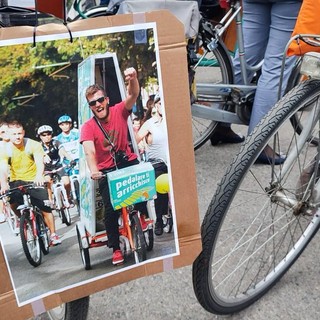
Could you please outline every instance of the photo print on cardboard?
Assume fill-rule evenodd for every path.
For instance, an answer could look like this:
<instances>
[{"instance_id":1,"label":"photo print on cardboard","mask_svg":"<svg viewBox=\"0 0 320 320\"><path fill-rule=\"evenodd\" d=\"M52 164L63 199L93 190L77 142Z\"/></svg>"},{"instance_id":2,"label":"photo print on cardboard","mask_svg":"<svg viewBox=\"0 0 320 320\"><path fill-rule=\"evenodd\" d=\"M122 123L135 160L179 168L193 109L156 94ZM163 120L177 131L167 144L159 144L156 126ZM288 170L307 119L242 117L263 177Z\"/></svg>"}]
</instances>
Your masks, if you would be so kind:
<instances>
[{"instance_id":1,"label":"photo print on cardboard","mask_svg":"<svg viewBox=\"0 0 320 320\"><path fill-rule=\"evenodd\" d=\"M138 25L96 29L73 33L72 43L68 33L48 36L37 36L35 47L31 38L0 41L1 85L0 91L2 122L17 120L22 123L26 138L41 142L37 130L45 124L53 129L53 140L62 132L58 122L59 117L66 115L71 118L74 132L81 131L82 124L93 116L85 96L85 89L96 82L106 88L111 106L125 99L127 95L127 88L124 78L124 70L132 66L137 70L140 87L140 94L128 119L128 132L130 148L136 153L142 165L129 172L118 172L118 176L112 177L118 196L128 195L132 198L138 184L150 188L144 190L144 197L137 201L147 200L148 219L155 221L156 217L154 204L157 193L152 187L164 194L170 189L169 196L170 205L168 213L172 214L172 220L164 216L164 233L160 236L155 236L152 228L153 224L143 224L143 230L133 226L141 220L134 219L130 222L133 241L130 245L127 234L121 232L121 250L126 250L124 263L120 266L112 266L112 249L107 247L107 237L104 225L104 206L95 181L91 179L82 147L79 143L79 172L73 172L78 184L80 203L73 203L68 210L72 221L67 224L61 211L54 207L53 212L57 233L63 242L59 245L50 247L48 253L43 250L43 245L38 246L36 241L28 241L27 247L30 252L41 252L42 259L40 264L36 267L29 263L21 242L21 233L16 235L6 222L0 224L0 240L18 303L21 306L56 292L60 292L101 278L108 277L137 266L179 254L178 238L176 225L169 157L167 157L168 175L165 179L156 180L153 167L147 159L148 140L136 144L135 135L147 112L147 106L158 92L162 101L161 82L157 36L155 23L147 23ZM119 202L133 205L135 201L124 198ZM6 144L12 144L3 140L1 150L6 153ZM162 102L162 117L165 122L165 106ZM69 143L65 149L72 153L72 148ZM32 240L32 235L25 234L24 238ZM9 128L7 134L12 137L12 132ZM151 116L156 110L151 106ZM73 153L72 158L77 159L77 153ZM141 254L141 246L146 251ZM134 182L136 187L129 187Z\"/></svg>"}]
</instances>

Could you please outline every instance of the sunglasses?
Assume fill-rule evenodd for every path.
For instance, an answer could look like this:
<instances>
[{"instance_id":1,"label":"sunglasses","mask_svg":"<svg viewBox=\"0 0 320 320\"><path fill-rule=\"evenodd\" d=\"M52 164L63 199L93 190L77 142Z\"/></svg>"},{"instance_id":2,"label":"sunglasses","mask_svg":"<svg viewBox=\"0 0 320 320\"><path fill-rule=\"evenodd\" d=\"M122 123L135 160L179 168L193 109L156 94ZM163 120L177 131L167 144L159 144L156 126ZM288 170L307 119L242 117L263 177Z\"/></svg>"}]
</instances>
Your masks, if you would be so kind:
<instances>
[{"instance_id":1,"label":"sunglasses","mask_svg":"<svg viewBox=\"0 0 320 320\"><path fill-rule=\"evenodd\" d=\"M41 134L39 135L44 137L46 136L50 136L53 134L51 133L43 133Z\"/></svg>"},{"instance_id":2,"label":"sunglasses","mask_svg":"<svg viewBox=\"0 0 320 320\"><path fill-rule=\"evenodd\" d=\"M88 102L89 106L93 107L94 106L96 105L96 101L97 102L101 103L107 98L103 96L104 97L97 98L99 99L93 100Z\"/></svg>"}]
</instances>

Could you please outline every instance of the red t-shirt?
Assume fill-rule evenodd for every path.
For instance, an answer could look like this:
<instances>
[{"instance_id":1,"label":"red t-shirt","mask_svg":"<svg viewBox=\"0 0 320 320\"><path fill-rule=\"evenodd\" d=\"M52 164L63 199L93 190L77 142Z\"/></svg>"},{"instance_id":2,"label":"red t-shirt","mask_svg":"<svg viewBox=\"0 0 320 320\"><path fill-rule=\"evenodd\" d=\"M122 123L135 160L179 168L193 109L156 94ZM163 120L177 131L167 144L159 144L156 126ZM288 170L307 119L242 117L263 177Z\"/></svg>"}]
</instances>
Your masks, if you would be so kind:
<instances>
[{"instance_id":1,"label":"red t-shirt","mask_svg":"<svg viewBox=\"0 0 320 320\"><path fill-rule=\"evenodd\" d=\"M108 123L101 123L115 147L116 151L120 150L125 151L129 161L136 159L137 155L132 152L128 143L128 131L127 120L130 114L130 113L125 107L125 102L123 101L109 108L110 117ZM111 154L111 146L108 140L104 135L95 120L91 118L82 125L80 135L80 144L84 141L93 141L96 149L96 157L97 165L99 170L107 169L115 166L114 160Z\"/></svg>"}]
</instances>

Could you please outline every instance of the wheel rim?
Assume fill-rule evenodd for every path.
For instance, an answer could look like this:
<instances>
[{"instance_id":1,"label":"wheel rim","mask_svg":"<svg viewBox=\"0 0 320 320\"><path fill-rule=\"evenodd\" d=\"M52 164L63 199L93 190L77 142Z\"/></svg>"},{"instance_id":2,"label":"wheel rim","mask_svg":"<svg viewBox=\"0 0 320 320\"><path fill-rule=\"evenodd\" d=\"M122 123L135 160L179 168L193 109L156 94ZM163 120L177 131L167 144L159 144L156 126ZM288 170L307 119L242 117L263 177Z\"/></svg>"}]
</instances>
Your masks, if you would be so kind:
<instances>
[{"instance_id":1,"label":"wheel rim","mask_svg":"<svg viewBox=\"0 0 320 320\"><path fill-rule=\"evenodd\" d=\"M131 227L133 240L135 248L134 254L136 262L137 263L145 260L146 258L146 246L145 239L143 233L138 216L133 214Z\"/></svg>"},{"instance_id":2,"label":"wheel rim","mask_svg":"<svg viewBox=\"0 0 320 320\"><path fill-rule=\"evenodd\" d=\"M318 149L310 142L315 138L319 138L320 125L316 120L319 116L320 100L313 97L309 101L313 101L309 110L304 110L298 113L299 123L303 123L303 131L299 136L290 123L290 116L278 131L276 136L272 137L261 146L261 151L268 143L275 151L287 154L288 158L283 166L258 165L252 164L253 158L247 163L239 161L239 168L248 166L247 173L236 182L234 187L227 188L229 183L225 182L226 188L220 188L220 196L224 193L228 193L232 200L224 210L228 212L218 230L214 243L208 244L208 250L213 245L214 251L210 259L210 267L208 277L209 289L215 301L219 301L220 305L226 307L237 306L242 303L244 304L258 296L271 287L285 272L301 253L319 227L320 220L319 215L315 213L319 206L315 194L311 198L312 190L306 182L302 188L297 184L305 175L307 169L314 160ZM290 167L290 157L296 152L300 154ZM307 125L313 122L316 123L311 135ZM304 136L313 136L309 143L303 143ZM221 207L217 205L215 216L219 216ZM300 142L303 147L298 151ZM254 137L248 144L258 138ZM226 181L233 177L227 176ZM270 177L274 177L272 184ZM248 198L248 194L255 195ZM312 177L307 178L308 183ZM220 201L225 201L221 196ZM248 149L243 151L252 152ZM315 182L320 181L318 177Z\"/></svg>"},{"instance_id":3,"label":"wheel rim","mask_svg":"<svg viewBox=\"0 0 320 320\"><path fill-rule=\"evenodd\" d=\"M41 256L40 247L39 243L38 238L33 235L33 231L30 223L26 221L24 231L24 237L25 237L28 250L31 257L35 262L39 261Z\"/></svg>"},{"instance_id":4,"label":"wheel rim","mask_svg":"<svg viewBox=\"0 0 320 320\"><path fill-rule=\"evenodd\" d=\"M206 93L202 88L202 85L208 84L225 83L230 83L227 67L219 50L215 50L214 52L207 52L203 48L204 54L198 56L199 59L203 59L204 63L201 63L194 68L195 74L194 79L195 77L196 89L194 91L195 100L194 105L198 105L210 108L219 109L224 109L226 97L222 95L214 95ZM193 141L195 150L202 146L208 139L217 126L218 122L198 117L193 113L192 119Z\"/></svg>"}]
</instances>

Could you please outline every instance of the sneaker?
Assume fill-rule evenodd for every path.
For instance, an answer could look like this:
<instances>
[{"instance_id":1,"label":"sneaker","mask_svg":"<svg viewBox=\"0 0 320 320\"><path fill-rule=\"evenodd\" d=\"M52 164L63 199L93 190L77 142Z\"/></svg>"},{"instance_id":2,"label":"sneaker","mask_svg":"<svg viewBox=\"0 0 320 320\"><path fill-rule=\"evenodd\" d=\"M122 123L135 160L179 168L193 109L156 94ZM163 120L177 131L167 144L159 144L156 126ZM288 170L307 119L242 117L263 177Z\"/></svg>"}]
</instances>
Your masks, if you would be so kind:
<instances>
[{"instance_id":1,"label":"sneaker","mask_svg":"<svg viewBox=\"0 0 320 320\"><path fill-rule=\"evenodd\" d=\"M117 265L122 263L124 260L121 250L115 250L117 251L113 252L112 261L113 265Z\"/></svg>"},{"instance_id":2,"label":"sneaker","mask_svg":"<svg viewBox=\"0 0 320 320\"><path fill-rule=\"evenodd\" d=\"M50 237L50 246L56 246L62 243L61 242L61 241L58 235L54 233L54 235L53 233Z\"/></svg>"},{"instance_id":3,"label":"sneaker","mask_svg":"<svg viewBox=\"0 0 320 320\"><path fill-rule=\"evenodd\" d=\"M156 222L155 224L155 228L154 233L158 236L162 235L163 233L163 225L162 221L160 222Z\"/></svg>"},{"instance_id":4,"label":"sneaker","mask_svg":"<svg viewBox=\"0 0 320 320\"><path fill-rule=\"evenodd\" d=\"M2 213L0 213L0 223L4 223L6 220L6 216Z\"/></svg>"}]
</instances>

